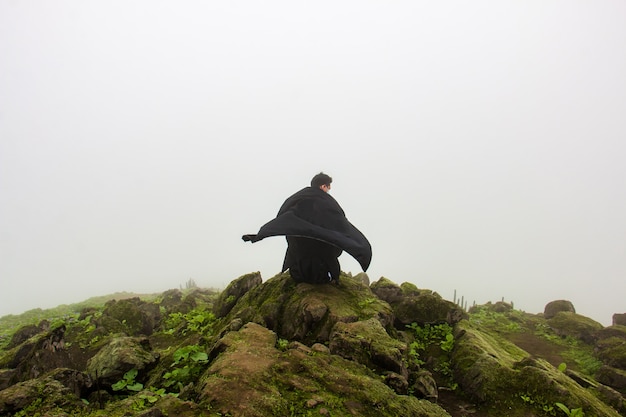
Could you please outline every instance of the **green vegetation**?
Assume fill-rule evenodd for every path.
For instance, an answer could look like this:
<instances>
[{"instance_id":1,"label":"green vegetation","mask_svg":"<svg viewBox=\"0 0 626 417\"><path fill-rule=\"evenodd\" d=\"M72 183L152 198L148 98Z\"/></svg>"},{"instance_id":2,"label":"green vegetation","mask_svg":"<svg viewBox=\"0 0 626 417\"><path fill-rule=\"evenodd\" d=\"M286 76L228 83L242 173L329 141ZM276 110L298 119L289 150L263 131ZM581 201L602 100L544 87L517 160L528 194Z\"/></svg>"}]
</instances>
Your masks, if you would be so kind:
<instances>
[{"instance_id":1,"label":"green vegetation","mask_svg":"<svg viewBox=\"0 0 626 417\"><path fill-rule=\"evenodd\" d=\"M177 350L173 356L174 361L171 366L173 369L162 376L165 380L164 387L177 387L179 391L186 385L194 380L199 376L208 360L208 356L199 345L189 345Z\"/></svg>"},{"instance_id":2,"label":"green vegetation","mask_svg":"<svg viewBox=\"0 0 626 417\"><path fill-rule=\"evenodd\" d=\"M169 334L173 334L179 330L183 336L189 332L192 332L200 334L209 334L216 320L215 314L206 309L198 308L186 313L174 312L169 315L165 322L165 328L164 333Z\"/></svg>"},{"instance_id":3,"label":"green vegetation","mask_svg":"<svg viewBox=\"0 0 626 417\"><path fill-rule=\"evenodd\" d=\"M570 410L566 405L557 402L555 405L564 412L567 416L572 417L584 417L584 413L581 408L572 409Z\"/></svg>"},{"instance_id":4,"label":"green vegetation","mask_svg":"<svg viewBox=\"0 0 626 417\"><path fill-rule=\"evenodd\" d=\"M137 369L133 368L124 374L123 379L112 385L113 391L118 391L125 390L137 392L143 390L143 384L135 381L138 373Z\"/></svg>"},{"instance_id":5,"label":"green vegetation","mask_svg":"<svg viewBox=\"0 0 626 417\"><path fill-rule=\"evenodd\" d=\"M413 331L414 340L409 344L409 356L417 366L422 366L426 364L425 358L427 355L432 356L436 359L432 371L440 375L447 386L452 389L457 389L458 385L453 378L451 359L450 355L454 347L453 327L446 323L434 325L427 324L423 326L413 323L406 327Z\"/></svg>"},{"instance_id":6,"label":"green vegetation","mask_svg":"<svg viewBox=\"0 0 626 417\"><path fill-rule=\"evenodd\" d=\"M416 322L406 327L413 331L414 339L409 346L410 350L410 356L419 364L423 364L423 362L420 358L423 354L425 352L434 345L438 346L444 353L450 353L454 346L454 337L452 333L453 327L446 323L435 325L427 324L423 326L419 326Z\"/></svg>"},{"instance_id":7,"label":"green vegetation","mask_svg":"<svg viewBox=\"0 0 626 417\"><path fill-rule=\"evenodd\" d=\"M1 415L112 417L144 415L212 416L243 415L253 408L258 415L310 416L325 415L354 415L373 416L408 415L442 417L448 415L435 403L419 398L438 398L440 404L452 397L459 402L446 404L448 410L475 409L478 415L517 417L532 415L545 417L597 415L616 416L600 398L593 376L602 364L586 339L561 332L541 315L526 314L503 302L472 307L468 319L447 325L446 304L427 291L407 284L396 293L390 281L385 289L396 297L427 297L432 303L419 304L419 313L437 308L437 320L411 319L398 323L397 307L410 318L415 304L386 302L371 289L345 276L341 286L297 286L284 273L250 289L219 301L234 304L220 313L217 295L190 285L184 291L172 290L150 300L103 301L72 307L33 311L21 318L0 319L0 361L8 379L13 371L24 385L14 388L24 401L13 410L0 409ZM64 384L79 381L88 374L101 385L82 390L82 400ZM18 373L32 369L42 372L36 378ZM4 349L19 329L16 347ZM63 372L52 376L49 372L58 363ZM314 342L327 345L328 349L313 347ZM581 388L588 381L590 388Z\"/></svg>"}]
</instances>

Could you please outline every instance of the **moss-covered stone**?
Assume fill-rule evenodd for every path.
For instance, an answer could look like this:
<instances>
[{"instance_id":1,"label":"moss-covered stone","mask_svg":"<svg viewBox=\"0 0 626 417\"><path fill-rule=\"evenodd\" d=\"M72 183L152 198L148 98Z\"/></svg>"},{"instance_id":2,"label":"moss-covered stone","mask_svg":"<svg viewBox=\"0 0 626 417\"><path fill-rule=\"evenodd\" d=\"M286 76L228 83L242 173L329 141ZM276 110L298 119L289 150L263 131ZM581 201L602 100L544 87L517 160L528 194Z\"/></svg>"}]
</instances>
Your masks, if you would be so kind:
<instances>
[{"instance_id":1,"label":"moss-covered stone","mask_svg":"<svg viewBox=\"0 0 626 417\"><path fill-rule=\"evenodd\" d=\"M595 340L595 334L604 327L601 324L587 317L568 311L562 311L555 314L552 318L547 321L548 325L553 329L555 333L563 337L571 337L582 341L589 344L593 344Z\"/></svg>"},{"instance_id":2,"label":"moss-covered stone","mask_svg":"<svg viewBox=\"0 0 626 417\"><path fill-rule=\"evenodd\" d=\"M404 295L402 288L395 283L385 277L381 277L381 278L370 285L371 289L374 294L382 300L386 301L390 304L401 301L403 299Z\"/></svg>"},{"instance_id":3,"label":"moss-covered stone","mask_svg":"<svg viewBox=\"0 0 626 417\"><path fill-rule=\"evenodd\" d=\"M390 306L376 297L369 288L356 279L344 274L340 278L340 285L322 284L295 283L287 272L276 276L249 291L241 298L222 322L225 327L237 318L244 322L255 322L275 331L282 339L297 340L309 345L317 342L324 343L328 341L333 327L337 322L352 322L376 317L386 329L392 327L393 315Z\"/></svg>"},{"instance_id":4,"label":"moss-covered stone","mask_svg":"<svg viewBox=\"0 0 626 417\"><path fill-rule=\"evenodd\" d=\"M596 345L597 356L607 365L624 370L626 370L626 341L620 337L614 336L598 341Z\"/></svg>"},{"instance_id":5,"label":"moss-covered stone","mask_svg":"<svg viewBox=\"0 0 626 417\"><path fill-rule=\"evenodd\" d=\"M617 390L623 394L626 394L626 371L608 366L604 364L596 374L596 379L601 383L613 388Z\"/></svg>"},{"instance_id":6,"label":"moss-covered stone","mask_svg":"<svg viewBox=\"0 0 626 417\"><path fill-rule=\"evenodd\" d=\"M554 317L561 312L567 312L576 313L575 309L571 301L567 300L555 300L548 303L544 308L544 315L545 319L550 319Z\"/></svg>"},{"instance_id":7,"label":"moss-covered stone","mask_svg":"<svg viewBox=\"0 0 626 417\"><path fill-rule=\"evenodd\" d=\"M126 372L134 368L143 373L155 364L159 356L151 352L148 339L144 338L122 337L114 339L90 359L87 365L87 373L102 386L109 386L120 380Z\"/></svg>"},{"instance_id":8,"label":"moss-covered stone","mask_svg":"<svg viewBox=\"0 0 626 417\"><path fill-rule=\"evenodd\" d=\"M360 415L365 416L394 416L401 415L421 417L445 417L450 415L437 405L411 397L396 394L373 373L363 366L335 355L318 354L295 348L282 352L275 348L276 335L265 328L250 322L238 332L230 332L220 341L221 351L204 376L199 394L203 405L211 411L237 416L301 415L327 413L334 416Z\"/></svg>"},{"instance_id":9,"label":"moss-covered stone","mask_svg":"<svg viewBox=\"0 0 626 417\"><path fill-rule=\"evenodd\" d=\"M585 415L617 417L619 414L569 377L544 360L531 358L527 353L507 341L484 333L466 321L462 321L456 327L456 346L453 352L452 359L456 378L465 393L483 404L483 408L489 410L489 415L514 417L527 415L529 411L553 407L557 401L571 408L583 408Z\"/></svg>"},{"instance_id":10,"label":"moss-covered stone","mask_svg":"<svg viewBox=\"0 0 626 417\"><path fill-rule=\"evenodd\" d=\"M391 371L398 374L404 378L408 378L408 373L405 362L406 344L390 337L377 319L370 319L369 320L347 323L338 322L334 327L330 338L329 349L332 354L336 354L346 359L355 361L373 369L378 369L382 371Z\"/></svg>"},{"instance_id":11,"label":"moss-covered stone","mask_svg":"<svg viewBox=\"0 0 626 417\"><path fill-rule=\"evenodd\" d=\"M226 316L242 296L251 289L261 284L262 282L261 274L258 272L253 272L255 273L246 274L234 280L227 286L225 290L220 293L214 306L214 312L217 317L222 317Z\"/></svg>"},{"instance_id":12,"label":"moss-covered stone","mask_svg":"<svg viewBox=\"0 0 626 417\"><path fill-rule=\"evenodd\" d=\"M21 412L25 415L53 415L60 412L65 416L64 412L80 414L81 411L86 409L85 404L76 396L72 390L50 376L47 376L18 383L4 390L0 391L0 415L5 416L10 416L17 412Z\"/></svg>"},{"instance_id":13,"label":"moss-covered stone","mask_svg":"<svg viewBox=\"0 0 626 417\"><path fill-rule=\"evenodd\" d=\"M159 306L153 303L148 303L141 300L137 297L117 301L113 300L108 302L105 307L101 317L93 321L97 327L103 327L110 333L125 333L129 336L150 335L158 325L161 319Z\"/></svg>"}]
</instances>

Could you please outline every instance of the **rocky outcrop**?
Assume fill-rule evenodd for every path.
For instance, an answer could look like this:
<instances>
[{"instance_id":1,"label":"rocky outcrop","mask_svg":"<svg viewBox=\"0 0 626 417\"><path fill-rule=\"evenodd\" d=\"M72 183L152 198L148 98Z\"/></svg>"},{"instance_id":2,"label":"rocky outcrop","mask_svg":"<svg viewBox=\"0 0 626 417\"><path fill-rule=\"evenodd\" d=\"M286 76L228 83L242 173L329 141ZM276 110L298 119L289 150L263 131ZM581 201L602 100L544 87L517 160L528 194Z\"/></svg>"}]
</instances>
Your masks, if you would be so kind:
<instances>
[{"instance_id":1,"label":"rocky outcrop","mask_svg":"<svg viewBox=\"0 0 626 417\"><path fill-rule=\"evenodd\" d=\"M582 341L588 344L593 344L596 338L595 334L603 328L601 324L587 317L568 311L562 311L557 313L551 318L547 320L548 324L556 334L562 337L571 337Z\"/></svg>"},{"instance_id":2,"label":"rocky outcrop","mask_svg":"<svg viewBox=\"0 0 626 417\"><path fill-rule=\"evenodd\" d=\"M219 343L221 352L203 376L199 392L200 402L208 408L223 415L242 416L259 416L290 415L290 411L294 405L302 407L312 415L408 416L423 417L449 417L448 413L437 405L427 401L421 401L413 397L397 395L378 378L374 378L367 368L336 355L316 353L308 349L300 349L297 344L281 353L276 347L277 334L255 323L249 323L236 332L228 332Z\"/></svg>"},{"instance_id":3,"label":"rocky outcrop","mask_svg":"<svg viewBox=\"0 0 626 417\"><path fill-rule=\"evenodd\" d=\"M277 333L280 338L299 341L309 345L328 342L334 326L337 322L348 323L375 318L387 329L393 329L393 314L389 305L376 297L370 289L354 278L342 277L340 286L301 283L296 285L287 272L270 279L262 285L252 288L238 301L223 321L228 325L236 319L243 323L254 322L264 326Z\"/></svg>"},{"instance_id":4,"label":"rocky outcrop","mask_svg":"<svg viewBox=\"0 0 626 417\"><path fill-rule=\"evenodd\" d=\"M615 325L626 326L626 313L617 313L612 316L612 324Z\"/></svg>"},{"instance_id":5,"label":"rocky outcrop","mask_svg":"<svg viewBox=\"0 0 626 417\"><path fill-rule=\"evenodd\" d=\"M143 335L148 336L152 334L160 322L161 318L160 310L159 306L153 303L144 302L138 298L132 298L118 301L114 300L107 303L101 317L94 320L96 327L104 327L110 333L124 333L128 335Z\"/></svg>"},{"instance_id":6,"label":"rocky outcrop","mask_svg":"<svg viewBox=\"0 0 626 417\"><path fill-rule=\"evenodd\" d=\"M505 403L513 410L522 410L530 405L540 409L553 406L557 402L563 403L572 408L582 407L587 415L619 417L619 414L569 377L544 360L533 358L515 345L482 332L467 321L463 321L456 327L456 345L452 359L454 366L455 379L459 382L464 392L479 403ZM523 411L520 415L527 415ZM510 415L519 415L512 412Z\"/></svg>"},{"instance_id":7,"label":"rocky outcrop","mask_svg":"<svg viewBox=\"0 0 626 417\"><path fill-rule=\"evenodd\" d=\"M241 297L253 288L261 284L262 280L261 276L259 272L244 275L232 281L223 292L221 292L214 306L214 312L219 317L223 317L227 315Z\"/></svg>"},{"instance_id":8,"label":"rocky outcrop","mask_svg":"<svg viewBox=\"0 0 626 417\"><path fill-rule=\"evenodd\" d=\"M333 328L330 338L329 345L330 353L338 355L346 359L361 363L369 368L381 370L383 373L389 371L394 372L406 380L408 376L405 358L407 348L406 344L390 337L377 319L371 319L349 323L338 322Z\"/></svg>"},{"instance_id":9,"label":"rocky outcrop","mask_svg":"<svg viewBox=\"0 0 626 417\"><path fill-rule=\"evenodd\" d=\"M76 412L87 409L85 405L75 393L73 389L69 388L60 381L51 376L44 376L15 384L10 387L0 391L0 415L5 416L10 416L17 412L25 410L32 410L31 413L22 415L36 415L36 409L63 409Z\"/></svg>"},{"instance_id":10,"label":"rocky outcrop","mask_svg":"<svg viewBox=\"0 0 626 417\"><path fill-rule=\"evenodd\" d=\"M141 378L157 361L158 355L152 352L147 338L124 337L120 337L112 340L90 359L87 365L87 373L102 386L109 386L122 379L125 373L132 369L136 369L139 373Z\"/></svg>"},{"instance_id":11,"label":"rocky outcrop","mask_svg":"<svg viewBox=\"0 0 626 417\"><path fill-rule=\"evenodd\" d=\"M263 282L258 271L235 279L221 294L197 288L168 291L150 301L133 298L85 308L77 314L28 326L0 337L6 347L0 350L0 415L65 415L131 417L222 415L243 416L306 415L418 416L445 417L464 415L522 417L554 414L556 401L572 409L582 408L587 416L615 417L624 412L626 326L614 325L607 328L556 303L550 318L514 310L512 304L502 302L473 307L469 314L434 292L406 282L398 285L383 277L369 286L366 275L342 275L339 285L296 284L286 272ZM565 353L574 347L591 366L584 367Z\"/></svg>"},{"instance_id":12,"label":"rocky outcrop","mask_svg":"<svg viewBox=\"0 0 626 417\"><path fill-rule=\"evenodd\" d=\"M466 315L460 307L453 303L444 299L436 293L428 290L420 290L412 284L405 283L400 286L383 277L371 285L372 291L381 299L389 303L393 310L395 318L395 327L402 328L415 322L420 325L438 323L444 323L453 324L463 319Z\"/></svg>"}]
</instances>

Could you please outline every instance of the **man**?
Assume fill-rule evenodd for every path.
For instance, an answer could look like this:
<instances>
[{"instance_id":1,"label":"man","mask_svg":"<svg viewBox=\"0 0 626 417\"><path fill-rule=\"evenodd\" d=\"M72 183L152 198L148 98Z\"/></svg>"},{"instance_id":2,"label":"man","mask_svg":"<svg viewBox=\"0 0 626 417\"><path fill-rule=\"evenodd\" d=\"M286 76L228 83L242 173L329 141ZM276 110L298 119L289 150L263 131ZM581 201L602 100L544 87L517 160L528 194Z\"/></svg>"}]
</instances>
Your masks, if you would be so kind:
<instances>
[{"instance_id":1,"label":"man","mask_svg":"<svg viewBox=\"0 0 626 417\"><path fill-rule=\"evenodd\" d=\"M282 205L276 218L262 226L257 235L244 235L242 239L253 243L266 237L282 235L286 236L288 246L284 260L282 271L289 269L291 277L297 282L321 283L338 282L340 271L338 258L344 249L358 260L365 272L371 260L371 246L363 234L346 219L344 211L328 192L331 188L332 178L322 172L312 178L310 187L306 187L289 197Z\"/></svg>"}]
</instances>

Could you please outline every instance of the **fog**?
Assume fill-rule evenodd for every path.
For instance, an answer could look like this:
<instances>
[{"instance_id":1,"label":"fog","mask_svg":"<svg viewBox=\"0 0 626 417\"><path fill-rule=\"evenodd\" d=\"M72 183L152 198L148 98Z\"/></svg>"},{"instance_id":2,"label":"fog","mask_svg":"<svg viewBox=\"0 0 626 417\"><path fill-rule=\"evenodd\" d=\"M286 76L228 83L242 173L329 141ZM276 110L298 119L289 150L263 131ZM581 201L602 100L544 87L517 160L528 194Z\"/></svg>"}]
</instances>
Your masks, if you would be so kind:
<instances>
[{"instance_id":1,"label":"fog","mask_svg":"<svg viewBox=\"0 0 626 417\"><path fill-rule=\"evenodd\" d=\"M626 3L622 1L427 2L423 1L258 2L152 1L0 1L0 315L82 301L89 297L120 291L154 293L181 286L191 277L199 286L221 288L245 273L259 270L265 280L280 272L286 244L284 238L270 238L252 245L240 239L274 217L284 199L307 184L321 170L334 177L331 193L372 244L374 258L367 273L373 282L383 276L399 284L408 281L452 299L455 291L471 304L505 299L526 312L539 313L550 300L569 299L580 313L610 326L612 314L626 312ZM345 253L339 258L344 272L360 273L359 263Z\"/></svg>"}]
</instances>

